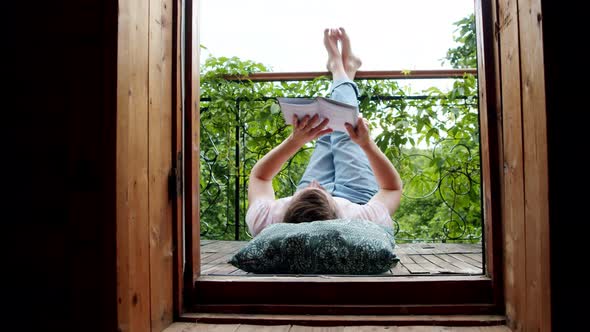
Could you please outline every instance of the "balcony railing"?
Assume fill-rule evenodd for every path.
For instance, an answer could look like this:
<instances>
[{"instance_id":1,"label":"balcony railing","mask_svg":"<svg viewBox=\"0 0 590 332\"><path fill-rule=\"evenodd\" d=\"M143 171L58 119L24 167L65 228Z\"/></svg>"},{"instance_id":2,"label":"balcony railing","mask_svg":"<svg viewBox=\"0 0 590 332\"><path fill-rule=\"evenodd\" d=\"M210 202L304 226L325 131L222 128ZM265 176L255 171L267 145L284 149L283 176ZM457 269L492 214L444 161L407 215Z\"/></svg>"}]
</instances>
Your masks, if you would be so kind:
<instances>
[{"instance_id":1,"label":"balcony railing","mask_svg":"<svg viewBox=\"0 0 590 332\"><path fill-rule=\"evenodd\" d=\"M397 242L477 242L481 240L481 201L478 127L473 128L473 135L454 137L448 134L421 144L407 144L403 146L389 146L386 142L401 141L391 129L383 126L372 130L379 132L379 142L400 172L404 183L404 195L402 199L403 222L398 221L398 212L392 218ZM254 116L260 109L268 109L278 95L257 95L246 99L236 94L232 99L218 96L201 98L201 232L203 237L211 239L225 239L246 240L250 238L245 223L245 215L247 208L247 187L250 170L254 163L286 136L290 130L276 110ZM470 95L454 95L451 102L446 95L419 94L405 95L368 94L362 92L360 98L362 114L375 122L382 122L404 107L413 114L423 111L411 108L417 105L425 105L434 109L454 108L455 116L460 117L469 113L477 117L477 92ZM445 70L439 71L400 72L358 72L356 79L361 82L373 80L386 81L396 81L404 79L462 79L465 74L475 74L475 70ZM279 188L278 196L292 195L313 148L311 144L305 147L289 160L275 179L275 189ZM278 88L282 82L297 82L313 80L329 73L260 73L246 77L225 77L230 81L247 85L247 89L257 90L256 84L275 84ZM408 211L422 211L426 214L430 210L437 210L429 222L421 221ZM224 111L213 114L211 107L219 109L220 104ZM314 97L315 95L287 95L291 97ZM324 88L330 83L326 79ZM220 122L220 114L225 120Z\"/></svg>"}]
</instances>

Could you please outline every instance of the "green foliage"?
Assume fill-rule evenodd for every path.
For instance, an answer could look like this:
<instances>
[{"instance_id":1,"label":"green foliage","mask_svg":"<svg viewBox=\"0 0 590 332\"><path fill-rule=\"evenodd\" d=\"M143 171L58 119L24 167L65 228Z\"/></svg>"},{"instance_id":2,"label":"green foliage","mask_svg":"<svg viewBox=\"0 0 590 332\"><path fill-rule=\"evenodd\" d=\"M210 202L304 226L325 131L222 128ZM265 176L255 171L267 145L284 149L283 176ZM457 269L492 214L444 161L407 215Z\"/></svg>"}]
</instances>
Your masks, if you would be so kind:
<instances>
[{"instance_id":1,"label":"green foliage","mask_svg":"<svg viewBox=\"0 0 590 332\"><path fill-rule=\"evenodd\" d=\"M458 27L455 31L454 41L460 45L456 47L449 49L443 63L447 61L451 64L453 68L477 68L477 52L476 39L475 18L473 14L472 14L454 23Z\"/></svg>"},{"instance_id":2,"label":"green foliage","mask_svg":"<svg viewBox=\"0 0 590 332\"><path fill-rule=\"evenodd\" d=\"M392 81L359 81L362 93L360 107L365 117L379 133L375 138L376 143L395 164L404 182L404 196L400 207L394 217L399 230L397 236L398 241L413 241L417 239L429 239L437 241L445 241L459 239L466 241L479 241L481 234L479 135L476 79L471 75L467 75L462 79L456 80L451 91L445 92L433 87L423 91L424 99L405 99L405 91ZM377 96L401 96L401 99L385 101L372 97Z\"/></svg>"},{"instance_id":3,"label":"green foliage","mask_svg":"<svg viewBox=\"0 0 590 332\"><path fill-rule=\"evenodd\" d=\"M469 74L457 80L450 91L440 91L436 86L422 91L419 98L414 98L394 80L357 80L361 92L360 107L364 117L369 120L376 143L397 168L404 182L404 194L401 205L394 217L398 241L432 240L439 241L481 241L480 157L476 78ZM252 82L246 78L239 80L227 80L227 76L246 77L252 73L270 71L260 63L235 58L209 57L201 68L201 176L200 180L201 232L206 239L234 239L237 210L240 239L249 238L244 220L247 209L247 183L250 170L256 161L290 134L291 128L285 125L275 98L280 96L297 97L311 97L327 94L330 82L326 76L310 81L280 82ZM277 197L291 196L311 154L313 145L309 143L287 163L272 183ZM464 45L448 51L447 58L455 67L474 67L476 62L473 15L457 22L459 35L455 40Z\"/></svg>"}]
</instances>

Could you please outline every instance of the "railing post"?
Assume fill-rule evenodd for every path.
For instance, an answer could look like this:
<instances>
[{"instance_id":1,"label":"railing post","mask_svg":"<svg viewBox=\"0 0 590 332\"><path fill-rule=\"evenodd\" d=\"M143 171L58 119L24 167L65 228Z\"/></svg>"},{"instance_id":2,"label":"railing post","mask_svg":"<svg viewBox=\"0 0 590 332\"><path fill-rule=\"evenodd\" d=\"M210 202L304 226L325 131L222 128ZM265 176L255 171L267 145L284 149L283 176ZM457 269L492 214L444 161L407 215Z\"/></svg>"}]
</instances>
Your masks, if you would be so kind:
<instances>
[{"instance_id":1,"label":"railing post","mask_svg":"<svg viewBox=\"0 0 590 332\"><path fill-rule=\"evenodd\" d=\"M235 138L235 165L236 169L235 174L234 210L235 216L235 222L234 220L235 228L235 240L238 242L239 238L240 228L239 230L240 222L240 205L239 207L240 179L240 128L239 124L240 118L240 102L239 97L236 101L236 115Z\"/></svg>"}]
</instances>

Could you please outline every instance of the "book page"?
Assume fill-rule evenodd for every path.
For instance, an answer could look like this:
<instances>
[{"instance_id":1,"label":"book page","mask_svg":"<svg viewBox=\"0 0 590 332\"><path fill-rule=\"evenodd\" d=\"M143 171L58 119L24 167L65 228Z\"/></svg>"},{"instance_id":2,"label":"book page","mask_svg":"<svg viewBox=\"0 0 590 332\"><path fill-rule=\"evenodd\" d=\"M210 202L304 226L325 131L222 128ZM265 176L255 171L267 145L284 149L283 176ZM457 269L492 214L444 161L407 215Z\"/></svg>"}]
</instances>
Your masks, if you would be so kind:
<instances>
[{"instance_id":1,"label":"book page","mask_svg":"<svg viewBox=\"0 0 590 332\"><path fill-rule=\"evenodd\" d=\"M322 97L318 97L314 99L304 98L277 98L285 121L288 125L293 125L293 115L296 115L300 119L307 115L311 117L316 114L320 115L318 123L326 118L330 119L327 128L331 128L335 131L347 132L344 123L349 123L356 127L358 112L355 106Z\"/></svg>"},{"instance_id":2,"label":"book page","mask_svg":"<svg viewBox=\"0 0 590 332\"><path fill-rule=\"evenodd\" d=\"M317 100L313 99L301 98L277 98L286 124L293 125L293 115L298 115L296 116L300 119L307 115L312 116L319 113L319 106Z\"/></svg>"},{"instance_id":3,"label":"book page","mask_svg":"<svg viewBox=\"0 0 590 332\"><path fill-rule=\"evenodd\" d=\"M320 111L322 117L330 119L330 121L327 126L335 131L347 132L345 125L345 123L351 123L355 128L357 123L358 117L358 112L356 107L351 105L328 99L320 100Z\"/></svg>"}]
</instances>

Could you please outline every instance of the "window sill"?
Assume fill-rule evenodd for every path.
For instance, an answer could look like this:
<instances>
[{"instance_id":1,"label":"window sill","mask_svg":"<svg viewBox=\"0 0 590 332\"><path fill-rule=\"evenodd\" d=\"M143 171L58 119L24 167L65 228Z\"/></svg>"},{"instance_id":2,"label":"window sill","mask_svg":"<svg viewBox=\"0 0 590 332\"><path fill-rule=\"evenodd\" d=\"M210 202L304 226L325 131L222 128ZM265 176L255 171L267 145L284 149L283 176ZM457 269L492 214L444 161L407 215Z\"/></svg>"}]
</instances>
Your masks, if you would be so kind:
<instances>
[{"instance_id":1,"label":"window sill","mask_svg":"<svg viewBox=\"0 0 590 332\"><path fill-rule=\"evenodd\" d=\"M180 320L184 322L193 322L213 324L241 324L264 325L296 325L319 326L337 326L384 325L407 326L415 325L444 326L501 326L506 324L506 317L499 315L383 315L379 316L373 315L275 315L253 314L231 314L189 313L182 316Z\"/></svg>"}]
</instances>

